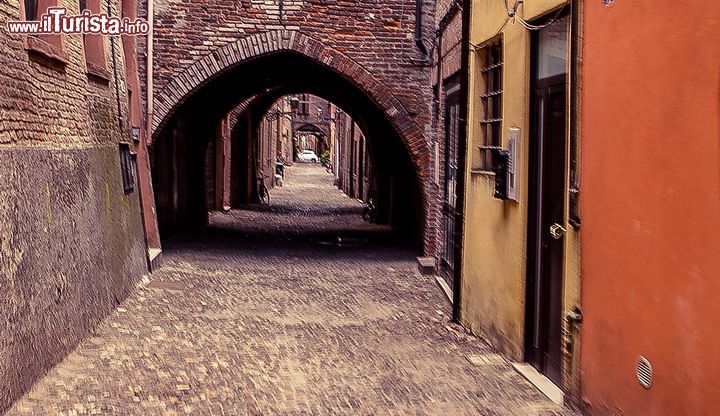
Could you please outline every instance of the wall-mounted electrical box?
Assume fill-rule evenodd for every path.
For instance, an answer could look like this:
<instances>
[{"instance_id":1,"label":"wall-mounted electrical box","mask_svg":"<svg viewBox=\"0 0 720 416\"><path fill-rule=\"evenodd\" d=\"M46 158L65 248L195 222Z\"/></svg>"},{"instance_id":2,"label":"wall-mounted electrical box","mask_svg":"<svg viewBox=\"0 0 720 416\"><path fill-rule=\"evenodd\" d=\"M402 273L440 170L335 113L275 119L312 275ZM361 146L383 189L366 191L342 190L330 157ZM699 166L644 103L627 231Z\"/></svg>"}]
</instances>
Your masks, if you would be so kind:
<instances>
[{"instance_id":1,"label":"wall-mounted electrical box","mask_svg":"<svg viewBox=\"0 0 720 416\"><path fill-rule=\"evenodd\" d=\"M132 127L132 138L134 143L137 144L140 142L141 138L141 133L140 128L136 127Z\"/></svg>"},{"instance_id":2,"label":"wall-mounted electrical box","mask_svg":"<svg viewBox=\"0 0 720 416\"><path fill-rule=\"evenodd\" d=\"M518 195L519 154L520 134L520 129L516 127L509 128L508 149L495 149L493 156L493 170L495 174L495 186L494 197L500 199L518 201Z\"/></svg>"},{"instance_id":3,"label":"wall-mounted electrical box","mask_svg":"<svg viewBox=\"0 0 720 416\"><path fill-rule=\"evenodd\" d=\"M495 174L495 183L494 196L495 198L504 200L508 199L507 188L507 176L509 161L509 151L504 149L493 149L493 154L492 158L493 164L493 171Z\"/></svg>"},{"instance_id":4,"label":"wall-mounted electrical box","mask_svg":"<svg viewBox=\"0 0 720 416\"><path fill-rule=\"evenodd\" d=\"M520 165L519 159L520 155L519 153L520 139L520 129L516 127L510 127L509 132L508 150L509 154L507 178L508 199L515 201L518 201L518 177Z\"/></svg>"}]
</instances>

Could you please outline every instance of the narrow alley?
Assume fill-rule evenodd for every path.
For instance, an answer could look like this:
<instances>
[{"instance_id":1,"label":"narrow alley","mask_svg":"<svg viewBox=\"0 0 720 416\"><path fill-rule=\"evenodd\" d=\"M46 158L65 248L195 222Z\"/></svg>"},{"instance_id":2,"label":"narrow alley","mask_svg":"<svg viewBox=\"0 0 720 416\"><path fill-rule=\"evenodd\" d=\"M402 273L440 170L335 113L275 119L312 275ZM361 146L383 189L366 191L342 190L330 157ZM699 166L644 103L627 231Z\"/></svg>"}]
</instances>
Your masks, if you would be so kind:
<instances>
[{"instance_id":1,"label":"narrow alley","mask_svg":"<svg viewBox=\"0 0 720 416\"><path fill-rule=\"evenodd\" d=\"M209 227L175 237L166 243L164 266L95 329L93 334L18 401L8 414L83 414L114 413L146 415L161 414L375 414L570 415L570 411L552 403L480 340L450 321L451 306L433 279L416 272L415 252L388 238L389 228L364 222L360 216L364 205L340 192L332 184L333 176L316 163L289 166L284 187L273 188L270 206L212 214Z\"/></svg>"}]
</instances>

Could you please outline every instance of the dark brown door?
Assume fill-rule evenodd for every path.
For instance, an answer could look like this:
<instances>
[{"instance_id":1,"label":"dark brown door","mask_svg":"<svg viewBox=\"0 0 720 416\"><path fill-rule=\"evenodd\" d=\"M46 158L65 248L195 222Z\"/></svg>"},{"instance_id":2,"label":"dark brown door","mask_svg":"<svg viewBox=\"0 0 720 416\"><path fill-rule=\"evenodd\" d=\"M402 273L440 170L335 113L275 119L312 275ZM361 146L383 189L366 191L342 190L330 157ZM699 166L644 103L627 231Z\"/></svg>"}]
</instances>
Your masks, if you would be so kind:
<instances>
[{"instance_id":1,"label":"dark brown door","mask_svg":"<svg viewBox=\"0 0 720 416\"><path fill-rule=\"evenodd\" d=\"M534 35L533 42L532 125L531 144L528 237L528 276L526 350L527 360L558 385L562 385L562 299L564 255L566 167L567 80L566 65L567 18L562 18Z\"/></svg>"},{"instance_id":2,"label":"dark brown door","mask_svg":"<svg viewBox=\"0 0 720 416\"><path fill-rule=\"evenodd\" d=\"M457 191L456 193L458 159L457 150L460 124L459 120L460 98L460 92L459 76L454 76L445 83L445 131L444 150L445 156L443 174L444 199L443 204L443 242L441 274L450 288L454 288L455 257L457 252L456 241L456 220L457 212L456 207Z\"/></svg>"}]
</instances>

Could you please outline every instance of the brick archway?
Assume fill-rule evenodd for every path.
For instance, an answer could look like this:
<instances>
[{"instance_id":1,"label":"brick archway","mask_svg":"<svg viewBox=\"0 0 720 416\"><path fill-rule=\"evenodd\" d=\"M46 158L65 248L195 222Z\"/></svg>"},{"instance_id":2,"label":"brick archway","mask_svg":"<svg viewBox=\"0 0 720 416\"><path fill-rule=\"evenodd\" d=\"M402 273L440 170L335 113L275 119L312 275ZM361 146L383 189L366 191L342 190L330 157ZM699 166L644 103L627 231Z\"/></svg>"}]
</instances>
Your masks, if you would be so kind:
<instances>
[{"instance_id":1,"label":"brick archway","mask_svg":"<svg viewBox=\"0 0 720 416\"><path fill-rule=\"evenodd\" d=\"M315 134L320 134L324 136L329 136L329 133L326 128L322 126L318 126L313 123L305 123L299 127L294 131Z\"/></svg>"},{"instance_id":2,"label":"brick archway","mask_svg":"<svg viewBox=\"0 0 720 416\"><path fill-rule=\"evenodd\" d=\"M288 51L303 55L343 76L367 95L383 112L401 137L420 176L425 175L424 162L427 157L422 133L400 100L395 97L387 86L382 83L362 66L347 56L327 46L323 43L298 31L278 30L251 35L232 43L223 46L193 63L166 85L155 97L155 112L153 116L153 134L159 132L172 114L190 95L219 75L249 60L279 52Z\"/></svg>"}]
</instances>

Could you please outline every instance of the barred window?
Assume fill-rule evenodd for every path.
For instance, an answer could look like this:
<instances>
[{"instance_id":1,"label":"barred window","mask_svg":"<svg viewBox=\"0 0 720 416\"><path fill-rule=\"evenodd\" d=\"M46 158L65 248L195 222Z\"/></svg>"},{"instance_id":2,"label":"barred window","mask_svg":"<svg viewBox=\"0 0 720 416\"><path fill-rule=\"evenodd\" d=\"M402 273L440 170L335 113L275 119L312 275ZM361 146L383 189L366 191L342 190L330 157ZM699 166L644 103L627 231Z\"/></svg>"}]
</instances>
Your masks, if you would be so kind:
<instances>
[{"instance_id":1,"label":"barred window","mask_svg":"<svg viewBox=\"0 0 720 416\"><path fill-rule=\"evenodd\" d=\"M479 141L473 164L473 170L491 171L493 167L492 155L494 150L501 147L502 117L503 69L502 39L501 38L481 48L478 58L480 69L480 102Z\"/></svg>"}]
</instances>

